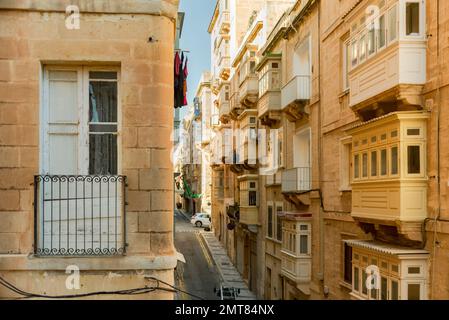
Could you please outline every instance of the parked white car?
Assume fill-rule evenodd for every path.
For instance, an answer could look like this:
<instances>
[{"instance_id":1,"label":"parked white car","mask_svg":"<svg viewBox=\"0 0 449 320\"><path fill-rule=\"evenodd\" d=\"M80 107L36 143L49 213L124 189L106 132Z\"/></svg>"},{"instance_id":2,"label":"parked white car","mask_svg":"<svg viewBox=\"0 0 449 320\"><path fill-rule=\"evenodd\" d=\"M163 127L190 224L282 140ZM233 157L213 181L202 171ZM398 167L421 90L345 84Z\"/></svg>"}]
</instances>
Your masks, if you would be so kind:
<instances>
[{"instance_id":1,"label":"parked white car","mask_svg":"<svg viewBox=\"0 0 449 320\"><path fill-rule=\"evenodd\" d=\"M206 213L196 213L191 219L191 223L195 226L200 228L201 227L210 227L211 223L211 215Z\"/></svg>"}]
</instances>

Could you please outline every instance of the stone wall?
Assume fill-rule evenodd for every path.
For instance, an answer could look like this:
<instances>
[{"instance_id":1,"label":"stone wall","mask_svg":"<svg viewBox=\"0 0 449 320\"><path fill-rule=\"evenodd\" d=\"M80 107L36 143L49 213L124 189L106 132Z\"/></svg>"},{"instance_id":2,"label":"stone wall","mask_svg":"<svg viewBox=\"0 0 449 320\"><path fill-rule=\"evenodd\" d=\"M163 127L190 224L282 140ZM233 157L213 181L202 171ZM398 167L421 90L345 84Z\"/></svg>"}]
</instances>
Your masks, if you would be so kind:
<instances>
[{"instance_id":1,"label":"stone wall","mask_svg":"<svg viewBox=\"0 0 449 320\"><path fill-rule=\"evenodd\" d=\"M175 250L173 244L173 218L172 167L170 157L172 145L170 139L173 123L173 50L175 29L174 20L177 10L177 1L150 1L141 14L130 13L121 6L112 7L92 1L76 1L81 9L80 30L68 30L65 26L65 12L61 12L60 3L53 8L45 1L28 1L15 10L15 1L0 1L0 272L8 276L8 259L13 255L21 255L26 266L27 255L33 252L33 176L39 173L39 115L42 84L41 80L43 65L112 65L120 68L119 95L120 99L119 150L122 173L128 177L127 198L127 257L116 258L119 263L129 263L131 256L142 256L144 260L131 264L130 270L136 269L152 271L156 256L166 256L167 260L159 265L161 276L172 282L172 269L176 265ZM21 276L13 276L18 281L23 276L28 278L30 289L46 291L46 287L38 282L43 273L23 268ZM91 260L97 269L105 271L99 258ZM149 36L157 42L148 42ZM136 2L127 0L128 5ZM0 296L5 294L0 289Z\"/></svg>"}]
</instances>

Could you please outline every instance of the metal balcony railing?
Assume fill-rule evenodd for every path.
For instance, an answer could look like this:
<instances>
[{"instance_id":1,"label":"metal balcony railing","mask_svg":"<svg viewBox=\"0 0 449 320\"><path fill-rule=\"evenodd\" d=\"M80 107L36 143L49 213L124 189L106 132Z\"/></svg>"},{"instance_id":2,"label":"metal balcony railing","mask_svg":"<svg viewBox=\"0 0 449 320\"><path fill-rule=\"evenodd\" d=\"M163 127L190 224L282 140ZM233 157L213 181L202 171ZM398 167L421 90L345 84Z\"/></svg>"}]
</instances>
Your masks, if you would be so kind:
<instances>
[{"instance_id":1,"label":"metal balcony railing","mask_svg":"<svg viewBox=\"0 0 449 320\"><path fill-rule=\"evenodd\" d=\"M311 93L311 89L310 76L308 75L301 75L293 77L282 89L281 92L281 101L282 109L297 101L305 101L310 100Z\"/></svg>"},{"instance_id":2,"label":"metal balcony railing","mask_svg":"<svg viewBox=\"0 0 449 320\"><path fill-rule=\"evenodd\" d=\"M296 193L302 192L311 191L311 167L299 167L292 169L282 171L282 192L287 193L298 192Z\"/></svg>"},{"instance_id":3,"label":"metal balcony railing","mask_svg":"<svg viewBox=\"0 0 449 320\"><path fill-rule=\"evenodd\" d=\"M39 256L102 256L121 255L125 253L125 201L126 176L77 176L55 175L40 175L34 177L35 254Z\"/></svg>"}]
</instances>

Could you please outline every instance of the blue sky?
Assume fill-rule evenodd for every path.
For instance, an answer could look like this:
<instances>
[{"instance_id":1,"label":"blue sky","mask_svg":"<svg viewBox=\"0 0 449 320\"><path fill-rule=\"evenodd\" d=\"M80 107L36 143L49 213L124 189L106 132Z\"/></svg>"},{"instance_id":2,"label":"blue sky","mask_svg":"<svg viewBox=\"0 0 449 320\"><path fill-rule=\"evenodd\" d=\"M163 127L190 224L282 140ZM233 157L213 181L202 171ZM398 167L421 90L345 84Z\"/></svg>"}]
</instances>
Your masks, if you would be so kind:
<instances>
[{"instance_id":1,"label":"blue sky","mask_svg":"<svg viewBox=\"0 0 449 320\"><path fill-rule=\"evenodd\" d=\"M189 70L188 83L188 103L192 104L196 89L201 76L202 72L210 69L210 35L207 31L215 6L217 0L180 0L180 4L179 11L185 12L185 19L180 44L181 49L190 51L187 55L189 59L188 70ZM183 107L181 117L186 114L188 107Z\"/></svg>"}]
</instances>

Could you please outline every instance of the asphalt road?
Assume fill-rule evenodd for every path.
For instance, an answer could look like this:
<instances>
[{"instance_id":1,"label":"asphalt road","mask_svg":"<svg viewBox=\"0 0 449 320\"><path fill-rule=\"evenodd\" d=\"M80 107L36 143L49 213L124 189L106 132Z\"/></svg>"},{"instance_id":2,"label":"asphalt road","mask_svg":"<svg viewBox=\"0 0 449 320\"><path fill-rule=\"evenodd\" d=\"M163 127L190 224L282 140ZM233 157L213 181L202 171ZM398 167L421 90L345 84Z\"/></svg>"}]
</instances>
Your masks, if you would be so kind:
<instances>
[{"instance_id":1,"label":"asphalt road","mask_svg":"<svg viewBox=\"0 0 449 320\"><path fill-rule=\"evenodd\" d=\"M213 291L214 287L218 286L220 278L218 272L215 267L213 261L200 237L199 233L202 229L196 228L179 212L175 210L175 245L178 251L184 255L187 264L179 262L175 273L175 279L177 287L183 290L208 300L218 300ZM196 300L196 298L183 293L179 293L176 299L183 300Z\"/></svg>"}]
</instances>

